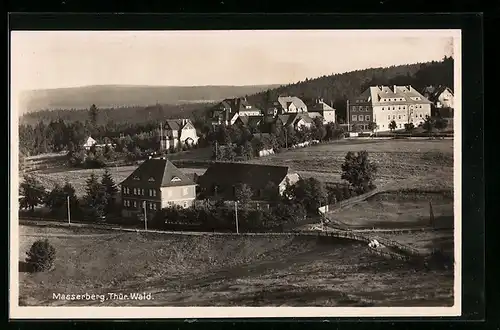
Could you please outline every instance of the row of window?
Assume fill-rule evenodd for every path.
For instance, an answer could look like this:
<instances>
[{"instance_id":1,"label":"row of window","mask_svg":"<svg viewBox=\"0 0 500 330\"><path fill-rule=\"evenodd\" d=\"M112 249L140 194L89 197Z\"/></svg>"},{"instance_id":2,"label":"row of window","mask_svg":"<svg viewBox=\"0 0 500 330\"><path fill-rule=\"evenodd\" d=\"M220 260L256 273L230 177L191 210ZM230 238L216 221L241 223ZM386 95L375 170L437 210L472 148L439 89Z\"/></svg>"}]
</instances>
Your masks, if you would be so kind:
<instances>
[{"instance_id":1,"label":"row of window","mask_svg":"<svg viewBox=\"0 0 500 330\"><path fill-rule=\"evenodd\" d=\"M405 99L403 98L385 98L381 100L384 102L391 101L405 101Z\"/></svg>"},{"instance_id":2,"label":"row of window","mask_svg":"<svg viewBox=\"0 0 500 330\"><path fill-rule=\"evenodd\" d=\"M362 116L364 115L352 115L352 121L370 121L370 115Z\"/></svg>"},{"instance_id":3,"label":"row of window","mask_svg":"<svg viewBox=\"0 0 500 330\"><path fill-rule=\"evenodd\" d=\"M133 188L131 191L131 189L127 187L123 187L123 190L124 194L129 194L144 196L145 194L145 189L137 188ZM157 195L157 191L154 189L148 189L148 196L152 197L156 197Z\"/></svg>"},{"instance_id":4,"label":"row of window","mask_svg":"<svg viewBox=\"0 0 500 330\"><path fill-rule=\"evenodd\" d=\"M403 106L399 106L398 105L397 110L406 110L406 106L404 105ZM382 110L391 110L391 107L382 107ZM420 105L416 105L415 108L422 108L422 106ZM396 107L394 106L392 106L392 110L396 110Z\"/></svg>"},{"instance_id":5,"label":"row of window","mask_svg":"<svg viewBox=\"0 0 500 330\"><path fill-rule=\"evenodd\" d=\"M352 106L352 111L369 111L370 109L370 107L368 106Z\"/></svg>"},{"instance_id":6,"label":"row of window","mask_svg":"<svg viewBox=\"0 0 500 330\"><path fill-rule=\"evenodd\" d=\"M146 207L151 210L157 210L157 203L153 202L144 202L140 203L139 201L133 200L134 201L128 200L124 200L123 203L124 206L129 207L135 207L133 208L143 207L144 205L144 203L146 203Z\"/></svg>"},{"instance_id":7,"label":"row of window","mask_svg":"<svg viewBox=\"0 0 500 330\"><path fill-rule=\"evenodd\" d=\"M418 118L423 118L423 115L421 114L416 114L415 117ZM398 119L400 120L406 116L407 115L398 115ZM392 115L392 119L394 120L396 119L396 115ZM388 119L391 120L391 115L388 115Z\"/></svg>"}]
</instances>

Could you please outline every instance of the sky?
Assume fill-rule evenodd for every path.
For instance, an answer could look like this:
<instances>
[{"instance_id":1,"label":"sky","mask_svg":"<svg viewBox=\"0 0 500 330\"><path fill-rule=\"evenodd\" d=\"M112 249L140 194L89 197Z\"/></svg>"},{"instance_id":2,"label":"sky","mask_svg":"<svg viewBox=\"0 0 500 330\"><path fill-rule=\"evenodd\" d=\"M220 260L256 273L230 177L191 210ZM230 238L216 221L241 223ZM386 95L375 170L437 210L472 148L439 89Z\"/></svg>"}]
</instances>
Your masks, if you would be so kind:
<instances>
[{"instance_id":1,"label":"sky","mask_svg":"<svg viewBox=\"0 0 500 330\"><path fill-rule=\"evenodd\" d=\"M144 85L167 86L235 85L285 84L326 75L361 69L439 60L453 54L453 30L375 31L304 30L232 31L35 31L14 31L11 36L11 85L16 91L98 85Z\"/></svg>"}]
</instances>

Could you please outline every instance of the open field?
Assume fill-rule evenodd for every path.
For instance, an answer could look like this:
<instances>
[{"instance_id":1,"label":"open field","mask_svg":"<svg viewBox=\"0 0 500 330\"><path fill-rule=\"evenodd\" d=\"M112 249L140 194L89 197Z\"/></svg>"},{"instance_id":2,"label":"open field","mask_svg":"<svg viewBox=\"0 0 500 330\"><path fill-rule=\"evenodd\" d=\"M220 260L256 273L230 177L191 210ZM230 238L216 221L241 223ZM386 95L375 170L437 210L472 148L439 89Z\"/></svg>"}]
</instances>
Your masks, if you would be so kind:
<instances>
[{"instance_id":1,"label":"open field","mask_svg":"<svg viewBox=\"0 0 500 330\"><path fill-rule=\"evenodd\" d=\"M423 254L430 254L435 249L440 249L446 254L452 256L454 249L454 236L453 230L448 230L432 232L434 231L428 231L405 233L377 233L377 236L395 241L402 244L407 245L416 249Z\"/></svg>"},{"instance_id":2,"label":"open field","mask_svg":"<svg viewBox=\"0 0 500 330\"><path fill-rule=\"evenodd\" d=\"M395 229L406 228L415 228L431 226L449 228L453 228L453 197L444 195L440 193L402 193L390 192L388 193L380 193L373 196L364 201L350 207L334 211L328 214L329 218L340 221L352 229L373 228ZM430 224L430 207L429 203L431 201L434 215L434 224Z\"/></svg>"},{"instance_id":3,"label":"open field","mask_svg":"<svg viewBox=\"0 0 500 330\"><path fill-rule=\"evenodd\" d=\"M97 230L20 226L20 244L19 249L21 261L32 242L41 237L48 237L57 250L55 269L45 273L20 273L20 305L95 305L116 306L139 305L174 306L407 306L451 306L453 301L453 271L417 270L400 261L389 261L368 252L365 245L347 241L323 242L311 237L271 236L192 236L113 232ZM145 292L152 294L153 300L131 301L107 300L103 302L61 301L52 299L52 293L87 293L92 294Z\"/></svg>"},{"instance_id":4,"label":"open field","mask_svg":"<svg viewBox=\"0 0 500 330\"><path fill-rule=\"evenodd\" d=\"M369 156L379 167L377 184L395 188L448 189L453 188L453 140L342 140L331 143L291 150L270 156L252 160L251 163L269 164L289 166L293 170L305 177L312 176L325 181L336 182L340 181L341 171L341 166L348 151L360 151L365 150L369 152Z\"/></svg>"}]
</instances>

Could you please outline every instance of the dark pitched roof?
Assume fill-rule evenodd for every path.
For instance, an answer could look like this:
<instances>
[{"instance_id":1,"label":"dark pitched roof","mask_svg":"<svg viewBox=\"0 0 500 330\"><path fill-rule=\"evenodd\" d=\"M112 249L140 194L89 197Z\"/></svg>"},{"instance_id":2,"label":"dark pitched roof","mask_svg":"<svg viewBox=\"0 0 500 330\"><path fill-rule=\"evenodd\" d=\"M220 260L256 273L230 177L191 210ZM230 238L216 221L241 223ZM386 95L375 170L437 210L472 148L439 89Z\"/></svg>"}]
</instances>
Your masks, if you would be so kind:
<instances>
[{"instance_id":1,"label":"dark pitched roof","mask_svg":"<svg viewBox=\"0 0 500 330\"><path fill-rule=\"evenodd\" d=\"M151 188L156 187L183 186L196 184L192 180L170 162L169 160L165 159L152 158L145 161L130 175L120 184L122 185Z\"/></svg>"},{"instance_id":2,"label":"dark pitched roof","mask_svg":"<svg viewBox=\"0 0 500 330\"><path fill-rule=\"evenodd\" d=\"M269 182L272 182L276 185L280 184L286 177L288 173L288 167L241 163L215 163L210 166L203 175L199 177L198 183L204 187L209 187L215 184L219 186L235 186L239 184L246 184L255 190L264 189Z\"/></svg>"},{"instance_id":3,"label":"dark pitched roof","mask_svg":"<svg viewBox=\"0 0 500 330\"><path fill-rule=\"evenodd\" d=\"M433 89L433 92L429 93L428 98L430 101L435 102L436 102L441 94L447 90L451 93L453 94L452 90L449 88L445 86L438 86L438 87Z\"/></svg>"}]
</instances>

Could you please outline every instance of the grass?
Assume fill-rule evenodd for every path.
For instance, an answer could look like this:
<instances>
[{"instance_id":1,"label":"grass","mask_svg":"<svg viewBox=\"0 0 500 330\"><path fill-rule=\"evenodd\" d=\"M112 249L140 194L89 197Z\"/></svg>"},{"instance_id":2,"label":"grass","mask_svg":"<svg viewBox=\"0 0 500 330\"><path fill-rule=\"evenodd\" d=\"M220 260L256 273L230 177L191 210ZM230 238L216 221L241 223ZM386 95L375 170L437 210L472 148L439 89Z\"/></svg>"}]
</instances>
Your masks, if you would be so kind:
<instances>
[{"instance_id":1,"label":"grass","mask_svg":"<svg viewBox=\"0 0 500 330\"><path fill-rule=\"evenodd\" d=\"M430 207L429 202L431 202L435 218L434 225L437 227L442 227L453 228L453 196L444 196L439 193L427 193L423 194L390 192L388 193L380 193L373 196L364 201L347 208L341 209L329 214L330 218L338 220L353 229L374 228L392 229L422 227L430 226Z\"/></svg>"},{"instance_id":2,"label":"grass","mask_svg":"<svg viewBox=\"0 0 500 330\"><path fill-rule=\"evenodd\" d=\"M351 151L355 152L365 150L369 152L369 158L379 166L377 185L400 188L439 189L448 189L453 187L453 140L342 140L326 144L291 150L270 156L252 160L251 163L270 164L288 166L293 170L305 177L315 177L326 182L337 182L341 180L341 166L347 152Z\"/></svg>"},{"instance_id":3,"label":"grass","mask_svg":"<svg viewBox=\"0 0 500 330\"><path fill-rule=\"evenodd\" d=\"M127 233L97 230L20 226L20 256L24 257L31 244L40 237L47 237L57 250L55 268L49 273L19 273L20 304L33 306L82 305L126 306L135 305L180 306L427 306L450 306L453 301L453 271L417 270L404 263L387 260L367 252L366 246L345 241L331 242L319 242L312 237L271 236L267 237L257 236L193 236ZM152 293L153 300L134 301L76 302L52 300L52 293L77 294L86 292L100 294L111 292L120 293L143 292Z\"/></svg>"}]
</instances>

